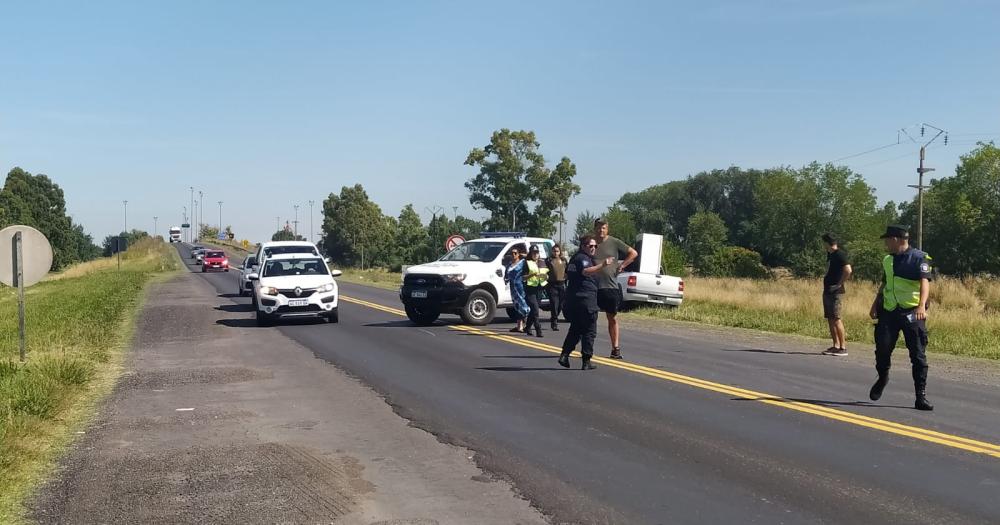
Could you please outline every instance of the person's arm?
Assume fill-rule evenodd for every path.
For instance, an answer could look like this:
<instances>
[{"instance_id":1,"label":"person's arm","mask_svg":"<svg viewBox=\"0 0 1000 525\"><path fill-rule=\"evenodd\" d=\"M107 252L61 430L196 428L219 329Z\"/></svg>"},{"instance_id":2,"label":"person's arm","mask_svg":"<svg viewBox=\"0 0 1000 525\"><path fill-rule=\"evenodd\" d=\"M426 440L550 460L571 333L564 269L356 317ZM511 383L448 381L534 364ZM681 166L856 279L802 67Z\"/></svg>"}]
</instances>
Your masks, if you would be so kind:
<instances>
[{"instance_id":1,"label":"person's arm","mask_svg":"<svg viewBox=\"0 0 1000 525\"><path fill-rule=\"evenodd\" d=\"M926 305L929 299L930 287L930 281L926 278L922 278L920 282L920 301L916 309L915 313L917 320L924 320L927 318Z\"/></svg>"},{"instance_id":2,"label":"person's arm","mask_svg":"<svg viewBox=\"0 0 1000 525\"><path fill-rule=\"evenodd\" d=\"M870 311L870 317L873 319L877 319L878 315L878 311L882 304L882 300L885 284L883 283L880 287L873 301Z\"/></svg>"},{"instance_id":3,"label":"person's arm","mask_svg":"<svg viewBox=\"0 0 1000 525\"><path fill-rule=\"evenodd\" d=\"M626 259L620 263L617 269L617 273L622 273L624 270L626 268L633 263L638 256L638 252L633 248L629 246L626 246L628 250Z\"/></svg>"},{"instance_id":4,"label":"person's arm","mask_svg":"<svg viewBox=\"0 0 1000 525\"><path fill-rule=\"evenodd\" d=\"M590 266L584 269L582 273L585 275L592 275L598 273L607 266L614 264L614 258L610 257L600 263Z\"/></svg>"}]
</instances>

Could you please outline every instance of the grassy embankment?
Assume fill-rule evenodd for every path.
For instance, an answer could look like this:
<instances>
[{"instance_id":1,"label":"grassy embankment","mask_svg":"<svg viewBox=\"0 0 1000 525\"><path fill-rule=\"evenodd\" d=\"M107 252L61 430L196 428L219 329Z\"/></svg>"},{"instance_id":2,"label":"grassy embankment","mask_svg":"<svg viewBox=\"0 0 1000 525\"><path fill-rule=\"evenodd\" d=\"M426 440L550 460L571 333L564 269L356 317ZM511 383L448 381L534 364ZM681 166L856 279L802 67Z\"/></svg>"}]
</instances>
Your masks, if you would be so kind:
<instances>
[{"instance_id":1,"label":"grassy embankment","mask_svg":"<svg viewBox=\"0 0 1000 525\"><path fill-rule=\"evenodd\" d=\"M689 277L685 280L686 289L684 306L675 309L645 308L636 310L625 315L641 318L665 319L743 328L826 339L828 335L827 324L822 317L821 280L795 279L765 280L725 279ZM929 327L932 336L929 351L994 359L1000 359L1000 283L985 279L961 281L956 279L943 279L933 283ZM850 282L844 302L843 313L849 342L869 346L873 344L872 322L867 315L878 286L864 282ZM400 274L377 270L346 270L342 280L392 290L397 290L401 282Z\"/></svg>"},{"instance_id":2,"label":"grassy embankment","mask_svg":"<svg viewBox=\"0 0 1000 525\"><path fill-rule=\"evenodd\" d=\"M25 499L51 468L60 453L94 413L98 401L110 391L119 375L146 286L151 280L161 278L181 268L176 252L168 244L148 239L138 243L122 255L120 272L115 259L101 259L72 267L26 290L27 346L28 360L22 364L18 359L17 301L13 289L0 286L0 523L15 523L21 521Z\"/></svg>"}]
</instances>

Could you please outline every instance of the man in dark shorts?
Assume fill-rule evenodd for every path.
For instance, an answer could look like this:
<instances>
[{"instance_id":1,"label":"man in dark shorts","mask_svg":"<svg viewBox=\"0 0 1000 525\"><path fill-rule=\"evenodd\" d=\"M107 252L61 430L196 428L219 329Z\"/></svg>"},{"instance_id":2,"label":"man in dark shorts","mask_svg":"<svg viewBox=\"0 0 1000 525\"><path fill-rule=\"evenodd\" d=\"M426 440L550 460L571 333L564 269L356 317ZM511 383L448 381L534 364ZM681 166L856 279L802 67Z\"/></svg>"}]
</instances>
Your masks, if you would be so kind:
<instances>
[{"instance_id":1,"label":"man in dark shorts","mask_svg":"<svg viewBox=\"0 0 1000 525\"><path fill-rule=\"evenodd\" d=\"M827 355L838 356L847 356L845 328L841 316L843 298L846 291L845 284L853 272L846 253L839 246L838 241L831 233L826 233L822 237L827 253L828 269L824 278L823 303L824 315L828 323L833 345L822 353Z\"/></svg>"},{"instance_id":2,"label":"man in dark shorts","mask_svg":"<svg viewBox=\"0 0 1000 525\"><path fill-rule=\"evenodd\" d=\"M594 236L598 244L594 258L599 261L612 258L617 261L624 259L620 264L607 266L597 275L598 285L598 307L606 314L612 349L610 357L614 359L622 359L619 336L619 326L616 318L621 301L622 295L620 287L617 282L617 275L638 257L638 252L622 241L609 235L609 225L605 219L599 217L594 224Z\"/></svg>"}]
</instances>

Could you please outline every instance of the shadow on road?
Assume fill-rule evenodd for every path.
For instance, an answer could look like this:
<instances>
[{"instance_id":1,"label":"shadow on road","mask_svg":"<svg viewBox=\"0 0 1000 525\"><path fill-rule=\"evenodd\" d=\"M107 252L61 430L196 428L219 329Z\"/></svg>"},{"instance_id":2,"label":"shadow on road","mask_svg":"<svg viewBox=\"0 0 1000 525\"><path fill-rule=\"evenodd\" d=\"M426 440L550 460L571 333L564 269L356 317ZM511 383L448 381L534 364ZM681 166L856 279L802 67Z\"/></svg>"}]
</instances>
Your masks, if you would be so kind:
<instances>
[{"instance_id":1,"label":"shadow on road","mask_svg":"<svg viewBox=\"0 0 1000 525\"><path fill-rule=\"evenodd\" d=\"M807 352L787 351L783 351L760 349L725 349L722 351L731 352L743 352L756 353L771 354L794 355L804 355L825 357L821 352Z\"/></svg>"},{"instance_id":2,"label":"shadow on road","mask_svg":"<svg viewBox=\"0 0 1000 525\"><path fill-rule=\"evenodd\" d=\"M913 409L915 407L909 406L904 406L879 404L863 401L835 401L799 398L777 398L764 397L760 398L730 398L734 401L762 401L766 400L778 402L795 402L811 404L821 406L826 406L831 408L841 406L875 408Z\"/></svg>"},{"instance_id":3,"label":"shadow on road","mask_svg":"<svg viewBox=\"0 0 1000 525\"><path fill-rule=\"evenodd\" d=\"M480 356L484 358L497 359L558 359L558 356L554 355L490 355Z\"/></svg>"},{"instance_id":4,"label":"shadow on road","mask_svg":"<svg viewBox=\"0 0 1000 525\"><path fill-rule=\"evenodd\" d=\"M480 367L476 370L494 371L499 372L514 372L537 371L559 371L563 370L562 368L548 367Z\"/></svg>"},{"instance_id":5,"label":"shadow on road","mask_svg":"<svg viewBox=\"0 0 1000 525\"><path fill-rule=\"evenodd\" d=\"M412 322L407 320L405 321L392 321L377 323L372 323L364 324L363 327L388 328L417 328L419 327ZM429 326L439 326L441 325L435 324Z\"/></svg>"},{"instance_id":6,"label":"shadow on road","mask_svg":"<svg viewBox=\"0 0 1000 525\"><path fill-rule=\"evenodd\" d=\"M215 310L233 313L237 313L252 312L254 308L252 304L226 304L215 307Z\"/></svg>"},{"instance_id":7,"label":"shadow on road","mask_svg":"<svg viewBox=\"0 0 1000 525\"><path fill-rule=\"evenodd\" d=\"M256 320L251 318L240 318L238 319L221 319L216 321L216 325L217 324L232 328L246 328L250 327L257 328Z\"/></svg>"},{"instance_id":8,"label":"shadow on road","mask_svg":"<svg viewBox=\"0 0 1000 525\"><path fill-rule=\"evenodd\" d=\"M234 298L238 298L243 297L239 294L235 293L224 293L222 294L218 294L217 296L221 298L230 298L230 299Z\"/></svg>"}]
</instances>

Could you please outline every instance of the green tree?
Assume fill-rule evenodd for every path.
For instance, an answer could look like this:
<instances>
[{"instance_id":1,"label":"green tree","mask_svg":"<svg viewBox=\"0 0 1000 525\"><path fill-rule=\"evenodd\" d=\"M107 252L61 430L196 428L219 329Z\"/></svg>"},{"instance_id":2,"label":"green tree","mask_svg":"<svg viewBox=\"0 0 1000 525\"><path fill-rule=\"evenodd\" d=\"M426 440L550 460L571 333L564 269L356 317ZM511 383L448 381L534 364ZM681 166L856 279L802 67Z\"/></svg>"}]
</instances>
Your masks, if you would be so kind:
<instances>
[{"instance_id":1,"label":"green tree","mask_svg":"<svg viewBox=\"0 0 1000 525\"><path fill-rule=\"evenodd\" d=\"M219 231L217 227L208 225L206 224L202 224L200 229L199 236L200 239L214 240L217 239Z\"/></svg>"},{"instance_id":2,"label":"green tree","mask_svg":"<svg viewBox=\"0 0 1000 525\"><path fill-rule=\"evenodd\" d=\"M579 213L575 222L574 231L570 246L565 247L567 252L574 252L579 248L580 240L584 235L592 234L594 229L594 222L598 217L588 210Z\"/></svg>"},{"instance_id":3,"label":"green tree","mask_svg":"<svg viewBox=\"0 0 1000 525\"><path fill-rule=\"evenodd\" d=\"M396 225L395 218L385 216L378 205L370 200L362 185L344 186L339 195L331 193L323 204L324 219L322 229L324 237L323 244L326 252L336 263L347 266L388 266L391 261Z\"/></svg>"},{"instance_id":4,"label":"green tree","mask_svg":"<svg viewBox=\"0 0 1000 525\"><path fill-rule=\"evenodd\" d=\"M699 269L703 275L717 277L727 277L761 279L769 278L771 274L763 264L759 253L745 248L732 246L723 246L704 259L703 266Z\"/></svg>"},{"instance_id":5,"label":"green tree","mask_svg":"<svg viewBox=\"0 0 1000 525\"><path fill-rule=\"evenodd\" d=\"M697 269L702 270L707 266L708 258L725 246L728 236L728 232L725 224L719 215L713 212L702 211L694 214L690 217L687 229L686 247L691 261Z\"/></svg>"},{"instance_id":6,"label":"green tree","mask_svg":"<svg viewBox=\"0 0 1000 525\"><path fill-rule=\"evenodd\" d=\"M545 159L538 150L540 145L533 132L502 129L493 133L489 144L482 148L473 148L466 159L464 164L479 168L479 173L465 184L470 193L470 203L477 209L484 209L492 213L485 225L492 230L524 229L534 235L550 235L555 221L555 211L566 206L571 197L578 194L580 189L573 181L577 167L565 156L553 171L545 167Z\"/></svg>"},{"instance_id":7,"label":"green tree","mask_svg":"<svg viewBox=\"0 0 1000 525\"><path fill-rule=\"evenodd\" d=\"M635 244L636 238L638 234L638 230L630 213L622 208L616 206L609 208L604 217L608 224L610 234L620 239L630 246Z\"/></svg>"},{"instance_id":8,"label":"green tree","mask_svg":"<svg viewBox=\"0 0 1000 525\"><path fill-rule=\"evenodd\" d=\"M687 275L687 260L685 252L667 238L664 238L662 249L662 271L669 275L676 276L683 276Z\"/></svg>"},{"instance_id":9,"label":"green tree","mask_svg":"<svg viewBox=\"0 0 1000 525\"><path fill-rule=\"evenodd\" d=\"M966 276L979 273L1000 274L1000 189L1000 149L992 143L980 143L974 150L962 156L954 176L931 181L931 188L924 193L924 249L932 256L937 267L942 273ZM915 227L911 231L915 237L917 218L916 201L903 206L903 221Z\"/></svg>"},{"instance_id":10,"label":"green tree","mask_svg":"<svg viewBox=\"0 0 1000 525\"><path fill-rule=\"evenodd\" d=\"M271 241L288 241L305 240L300 235L297 239L293 231L287 228L284 228L274 233L271 237Z\"/></svg>"},{"instance_id":11,"label":"green tree","mask_svg":"<svg viewBox=\"0 0 1000 525\"><path fill-rule=\"evenodd\" d=\"M414 209L412 204L407 204L401 211L398 217L394 243L394 257L393 266L407 264L407 265L418 264L428 261L428 254L426 248L428 241L427 229L423 226L420 216Z\"/></svg>"},{"instance_id":12,"label":"green tree","mask_svg":"<svg viewBox=\"0 0 1000 525\"><path fill-rule=\"evenodd\" d=\"M107 257L115 254L120 250L125 251L142 239L151 237L148 233L141 230L134 229L128 232L122 232L117 235L110 235L106 237L103 242L103 255Z\"/></svg>"}]
</instances>

